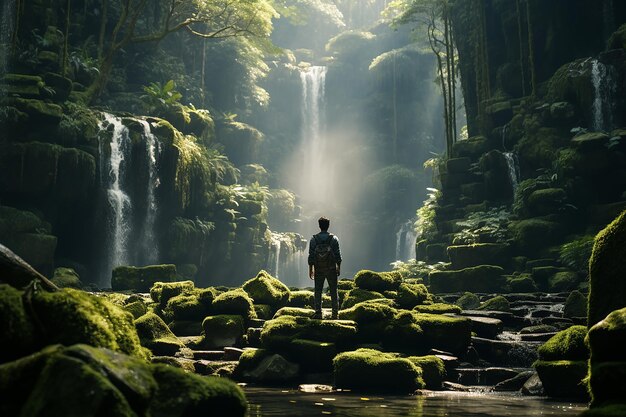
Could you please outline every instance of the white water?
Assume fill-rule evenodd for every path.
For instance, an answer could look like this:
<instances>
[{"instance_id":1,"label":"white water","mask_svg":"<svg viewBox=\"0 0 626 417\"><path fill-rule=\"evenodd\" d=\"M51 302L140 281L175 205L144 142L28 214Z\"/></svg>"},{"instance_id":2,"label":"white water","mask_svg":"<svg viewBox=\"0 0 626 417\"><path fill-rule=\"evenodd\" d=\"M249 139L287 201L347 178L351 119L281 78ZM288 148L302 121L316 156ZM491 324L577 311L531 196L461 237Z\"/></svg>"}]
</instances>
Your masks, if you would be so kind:
<instances>
[{"instance_id":1,"label":"white water","mask_svg":"<svg viewBox=\"0 0 626 417\"><path fill-rule=\"evenodd\" d=\"M413 219L402 224L396 234L396 260L407 261L411 259L415 259L415 246L417 235L414 225L415 220Z\"/></svg>"},{"instance_id":2,"label":"white water","mask_svg":"<svg viewBox=\"0 0 626 417\"><path fill-rule=\"evenodd\" d=\"M267 270L275 277L280 279L287 285L295 286L310 285L302 278L306 278L307 253L306 249L300 250L293 240L293 236L283 233L271 232L271 245L267 263Z\"/></svg>"},{"instance_id":3,"label":"white water","mask_svg":"<svg viewBox=\"0 0 626 417\"><path fill-rule=\"evenodd\" d=\"M594 90L594 100L592 110L592 127L594 131L608 131L613 127L612 106L612 98L615 88L614 82L607 67L602 63L595 59L592 61L591 78Z\"/></svg>"},{"instance_id":4,"label":"white water","mask_svg":"<svg viewBox=\"0 0 626 417\"><path fill-rule=\"evenodd\" d=\"M143 136L146 146L146 154L149 174L148 185L146 188L146 210L142 227L140 240L141 252L141 260L146 264L153 264L157 262L159 257L159 250L155 233L155 224L158 212L158 208L155 193L160 184L160 181L157 168L157 160L161 151L161 147L160 143L156 137L151 131L150 126L147 121L141 120L140 122L143 128Z\"/></svg>"},{"instance_id":5,"label":"white water","mask_svg":"<svg viewBox=\"0 0 626 417\"><path fill-rule=\"evenodd\" d=\"M112 134L110 142L110 156L108 160L104 160L104 144L101 137L100 144L101 186L106 189L108 208L107 252L104 276L110 276L110 271L117 266L128 264L128 243L132 228L131 222L132 206L130 196L121 188L125 172L126 158L129 152L130 141L128 129L122 123L121 119L110 114L104 113L105 120L99 126L101 130L105 130L113 126Z\"/></svg>"},{"instance_id":6,"label":"white water","mask_svg":"<svg viewBox=\"0 0 626 417\"><path fill-rule=\"evenodd\" d=\"M517 157L514 152L505 152L503 154L507 162L508 169L508 173L512 187L513 195L515 195L519 182L519 166L518 162Z\"/></svg>"}]
</instances>

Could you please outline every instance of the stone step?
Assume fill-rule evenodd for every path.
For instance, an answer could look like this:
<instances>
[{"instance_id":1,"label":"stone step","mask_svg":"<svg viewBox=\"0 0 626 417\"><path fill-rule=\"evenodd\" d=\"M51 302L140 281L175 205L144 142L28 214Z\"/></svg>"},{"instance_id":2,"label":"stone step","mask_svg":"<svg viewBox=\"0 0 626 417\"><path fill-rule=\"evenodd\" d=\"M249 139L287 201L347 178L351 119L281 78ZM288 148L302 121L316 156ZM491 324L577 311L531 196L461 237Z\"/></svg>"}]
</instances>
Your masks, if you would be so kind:
<instances>
[{"instance_id":1,"label":"stone step","mask_svg":"<svg viewBox=\"0 0 626 417\"><path fill-rule=\"evenodd\" d=\"M202 375L215 375L215 374L227 376L232 374L234 370L238 363L238 361L231 361L219 360L215 361L205 360L198 360L194 362L195 372Z\"/></svg>"},{"instance_id":2,"label":"stone step","mask_svg":"<svg viewBox=\"0 0 626 417\"><path fill-rule=\"evenodd\" d=\"M491 367L487 368L457 368L456 372L458 376L458 383L465 385L495 385L506 380L516 377L521 371L510 368L500 367Z\"/></svg>"},{"instance_id":3,"label":"stone step","mask_svg":"<svg viewBox=\"0 0 626 417\"><path fill-rule=\"evenodd\" d=\"M193 358L197 360L210 360L208 361L223 360L224 358L224 350L194 350L193 353Z\"/></svg>"},{"instance_id":4,"label":"stone step","mask_svg":"<svg viewBox=\"0 0 626 417\"><path fill-rule=\"evenodd\" d=\"M263 326L266 321L267 320L261 319L251 319L249 322L249 327L255 328L259 328L263 327Z\"/></svg>"},{"instance_id":5,"label":"stone step","mask_svg":"<svg viewBox=\"0 0 626 417\"><path fill-rule=\"evenodd\" d=\"M238 361L244 350L239 348L233 347L225 347L224 349L223 356L224 360L229 361Z\"/></svg>"},{"instance_id":6,"label":"stone step","mask_svg":"<svg viewBox=\"0 0 626 417\"><path fill-rule=\"evenodd\" d=\"M556 332L551 332L547 333L533 333L521 334L519 335L521 340L523 341L544 342L548 340L556 334Z\"/></svg>"}]
</instances>

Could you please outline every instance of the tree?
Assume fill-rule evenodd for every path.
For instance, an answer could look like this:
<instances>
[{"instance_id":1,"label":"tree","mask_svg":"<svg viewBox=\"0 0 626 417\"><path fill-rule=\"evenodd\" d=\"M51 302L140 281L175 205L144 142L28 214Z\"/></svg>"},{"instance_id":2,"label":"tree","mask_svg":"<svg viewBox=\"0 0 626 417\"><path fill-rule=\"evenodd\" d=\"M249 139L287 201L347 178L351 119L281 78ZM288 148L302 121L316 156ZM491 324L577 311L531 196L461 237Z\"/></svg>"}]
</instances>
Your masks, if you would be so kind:
<instances>
[{"instance_id":1,"label":"tree","mask_svg":"<svg viewBox=\"0 0 626 417\"><path fill-rule=\"evenodd\" d=\"M213 39L243 36L257 39L262 42L269 36L272 30L272 19L278 15L269 0L156 0L148 6L148 0L100 0L102 13L99 41L99 72L98 76L87 92L89 101L100 94L106 85L112 69L115 57L119 51L131 44L146 42L158 42L170 34L184 29L194 35L207 39ZM114 26L109 25L110 16L116 19Z\"/></svg>"},{"instance_id":2,"label":"tree","mask_svg":"<svg viewBox=\"0 0 626 417\"><path fill-rule=\"evenodd\" d=\"M385 14L392 19L392 25L400 25L412 23L417 24L415 30L416 40L420 41L426 38L429 48L435 55L437 60L438 80L442 92L444 104L444 118L446 137L446 147L449 155L457 136L456 121L456 85L457 63L458 58L455 46L451 22L451 14L452 2L448 0L394 0L386 9Z\"/></svg>"}]
</instances>

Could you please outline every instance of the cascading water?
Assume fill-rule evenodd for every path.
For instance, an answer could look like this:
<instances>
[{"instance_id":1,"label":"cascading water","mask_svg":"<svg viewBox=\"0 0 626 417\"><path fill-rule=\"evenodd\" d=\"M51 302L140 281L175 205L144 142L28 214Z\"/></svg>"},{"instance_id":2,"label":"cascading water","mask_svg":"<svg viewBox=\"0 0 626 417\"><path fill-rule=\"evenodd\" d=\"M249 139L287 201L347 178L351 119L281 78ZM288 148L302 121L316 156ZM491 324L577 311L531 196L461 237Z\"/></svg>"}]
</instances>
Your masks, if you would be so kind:
<instances>
[{"instance_id":1,"label":"cascading water","mask_svg":"<svg viewBox=\"0 0 626 417\"><path fill-rule=\"evenodd\" d=\"M100 141L99 148L101 175L101 185L106 191L108 207L107 214L108 221L107 240L107 262L104 269L104 277L110 276L112 268L128 263L128 243L132 228L131 218L132 206L130 197L122 188L126 165L126 158L130 150L129 130L123 124L121 119L110 114L104 113L104 120L99 126L101 130L108 130L112 125L112 133L110 141L110 151L108 160L105 159L105 144L102 137Z\"/></svg>"},{"instance_id":2,"label":"cascading water","mask_svg":"<svg viewBox=\"0 0 626 417\"><path fill-rule=\"evenodd\" d=\"M411 259L415 259L415 246L417 235L414 225L415 220L408 220L407 222L403 223L396 234L396 260L407 261Z\"/></svg>"},{"instance_id":3,"label":"cascading water","mask_svg":"<svg viewBox=\"0 0 626 417\"><path fill-rule=\"evenodd\" d=\"M613 124L612 111L612 96L615 89L615 85L611 75L611 71L601 62L596 59L592 60L591 79L594 90L594 100L592 110L592 127L594 131L601 131L610 130Z\"/></svg>"},{"instance_id":4,"label":"cascading water","mask_svg":"<svg viewBox=\"0 0 626 417\"><path fill-rule=\"evenodd\" d=\"M519 182L519 166L518 162L517 157L514 152L505 152L503 154L506 160L508 168L508 173L512 187L513 195L515 195Z\"/></svg>"},{"instance_id":5,"label":"cascading water","mask_svg":"<svg viewBox=\"0 0 626 417\"><path fill-rule=\"evenodd\" d=\"M279 277L280 267L280 255L282 240L281 242L282 235L279 233L271 232L271 245L268 262L268 266L274 269L270 269L271 273L277 278Z\"/></svg>"},{"instance_id":6,"label":"cascading water","mask_svg":"<svg viewBox=\"0 0 626 417\"><path fill-rule=\"evenodd\" d=\"M156 198L156 190L160 184L157 166L157 161L161 151L161 147L160 143L156 137L151 131L150 126L147 121L141 120L140 122L143 128L143 136L146 146L146 154L148 165L148 184L146 188L146 210L142 226L140 242L141 250L140 256L143 263L148 264L153 264L157 262L159 255L155 232L155 225L158 209Z\"/></svg>"},{"instance_id":7,"label":"cascading water","mask_svg":"<svg viewBox=\"0 0 626 417\"><path fill-rule=\"evenodd\" d=\"M297 286L303 282L301 278L305 272L304 270L307 260L306 248L303 244L302 236L291 233L286 233L272 232L271 237L270 250L267 262L267 270L277 278L290 285Z\"/></svg>"}]
</instances>

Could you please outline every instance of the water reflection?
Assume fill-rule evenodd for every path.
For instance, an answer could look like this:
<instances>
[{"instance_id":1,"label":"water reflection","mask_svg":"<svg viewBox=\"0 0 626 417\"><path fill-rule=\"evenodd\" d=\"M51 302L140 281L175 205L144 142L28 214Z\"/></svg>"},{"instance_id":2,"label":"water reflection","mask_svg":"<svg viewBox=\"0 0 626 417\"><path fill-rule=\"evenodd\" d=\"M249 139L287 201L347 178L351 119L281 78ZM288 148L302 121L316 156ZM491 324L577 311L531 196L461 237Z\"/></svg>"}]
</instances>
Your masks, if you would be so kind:
<instances>
[{"instance_id":1,"label":"water reflection","mask_svg":"<svg viewBox=\"0 0 626 417\"><path fill-rule=\"evenodd\" d=\"M424 417L496 417L503 416L518 417L541 416L577 416L586 408L584 404L555 402L535 397L525 397L509 394L489 394L442 392L431 392L418 396L368 396L349 393L328 392L324 393L304 393L294 390L287 390L249 387L245 389L250 405L249 417L263 417L276 416L303 417L328 415L344 417L385 417L389 416Z\"/></svg>"}]
</instances>

